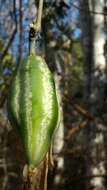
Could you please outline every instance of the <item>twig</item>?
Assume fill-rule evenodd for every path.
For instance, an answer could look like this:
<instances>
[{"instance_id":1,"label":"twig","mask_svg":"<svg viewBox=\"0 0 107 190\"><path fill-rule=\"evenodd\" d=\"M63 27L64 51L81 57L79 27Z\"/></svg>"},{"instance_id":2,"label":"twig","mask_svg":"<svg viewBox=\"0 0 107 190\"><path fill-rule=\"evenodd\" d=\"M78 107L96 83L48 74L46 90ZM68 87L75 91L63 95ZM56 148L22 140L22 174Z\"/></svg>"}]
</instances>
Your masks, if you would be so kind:
<instances>
[{"instance_id":1,"label":"twig","mask_svg":"<svg viewBox=\"0 0 107 190\"><path fill-rule=\"evenodd\" d=\"M67 140L68 140L74 135L82 129L86 127L87 121L87 120L83 121L78 125L80 126L75 127L70 130L68 134L65 138Z\"/></svg>"},{"instance_id":2,"label":"twig","mask_svg":"<svg viewBox=\"0 0 107 190\"><path fill-rule=\"evenodd\" d=\"M75 97L71 97L71 101L70 102L76 111L78 112L88 119L94 121L95 119L95 117L87 110L78 104L76 102L74 98ZM65 99L69 99L66 95Z\"/></svg>"},{"instance_id":3,"label":"twig","mask_svg":"<svg viewBox=\"0 0 107 190\"><path fill-rule=\"evenodd\" d=\"M2 62L4 58L5 57L8 50L10 46L13 41L17 30L16 31L16 26L15 29L14 29L12 34L5 48L0 57L0 62Z\"/></svg>"},{"instance_id":4,"label":"twig","mask_svg":"<svg viewBox=\"0 0 107 190\"><path fill-rule=\"evenodd\" d=\"M95 117L88 111L79 105L75 103L73 103L71 102L73 107L81 114L87 118L87 119L92 120L94 121L95 119Z\"/></svg>"},{"instance_id":5,"label":"twig","mask_svg":"<svg viewBox=\"0 0 107 190\"><path fill-rule=\"evenodd\" d=\"M18 12L20 12L19 19L19 31L20 29L19 34L20 34L19 39L19 46L18 50L19 48L17 62L16 66L15 71L17 70L21 60L22 50L22 0L19 0L19 7L20 11ZM10 36L10 40L9 40L7 45L2 54L0 58L1 61L1 63L4 58L10 46L14 39L14 37L17 31L17 24L16 11L15 13L16 9L15 4L15 0L14 0L13 9L14 13L15 27L15 28L11 37ZM3 107L4 103L6 99L7 93L8 95L8 91L9 85L11 83L7 84L6 83L5 88L2 93L1 98L0 104L0 108ZM13 74L10 78L10 82L12 80L13 76Z\"/></svg>"},{"instance_id":6,"label":"twig","mask_svg":"<svg viewBox=\"0 0 107 190\"><path fill-rule=\"evenodd\" d=\"M35 38L37 34L41 31L41 26L42 16L43 4L43 0L39 0L39 6L38 10L37 19L35 19L35 21L31 24L30 25L29 40L30 44L29 45L29 53L32 53L30 54L35 53Z\"/></svg>"},{"instance_id":7,"label":"twig","mask_svg":"<svg viewBox=\"0 0 107 190\"><path fill-rule=\"evenodd\" d=\"M17 25L16 12L16 0L14 0L13 3L13 8L14 16L15 20L14 18L15 22L15 27L9 40L5 48L0 57L0 62L2 62L4 58L5 57L8 50L14 39L15 35L17 31Z\"/></svg>"},{"instance_id":8,"label":"twig","mask_svg":"<svg viewBox=\"0 0 107 190\"><path fill-rule=\"evenodd\" d=\"M18 53L17 64L15 70L17 71L19 65L21 61L22 55L22 41L23 37L22 34L23 36L22 31L23 31L22 24L22 18L23 20L22 11L22 0L19 0L19 42Z\"/></svg>"},{"instance_id":9,"label":"twig","mask_svg":"<svg viewBox=\"0 0 107 190\"><path fill-rule=\"evenodd\" d=\"M31 42L34 38L35 40L35 34L41 31L41 24L42 18L43 4L43 0L39 0L39 6L37 15L37 19L35 19L35 21L31 24L30 25L30 31L31 35L30 33L31 39L30 40Z\"/></svg>"},{"instance_id":10,"label":"twig","mask_svg":"<svg viewBox=\"0 0 107 190\"><path fill-rule=\"evenodd\" d=\"M39 6L38 11L37 22L35 27L37 32L39 32L41 29L41 24L42 16L43 4L43 0L39 0Z\"/></svg>"}]
</instances>

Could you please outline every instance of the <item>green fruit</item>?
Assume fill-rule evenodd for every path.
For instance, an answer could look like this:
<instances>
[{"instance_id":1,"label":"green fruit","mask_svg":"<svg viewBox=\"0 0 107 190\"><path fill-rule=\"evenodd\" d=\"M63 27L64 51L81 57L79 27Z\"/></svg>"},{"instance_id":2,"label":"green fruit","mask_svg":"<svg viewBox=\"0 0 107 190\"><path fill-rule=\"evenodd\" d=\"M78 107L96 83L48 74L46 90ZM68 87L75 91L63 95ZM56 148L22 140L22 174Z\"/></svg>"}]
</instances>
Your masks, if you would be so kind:
<instances>
[{"instance_id":1,"label":"green fruit","mask_svg":"<svg viewBox=\"0 0 107 190\"><path fill-rule=\"evenodd\" d=\"M53 77L48 67L43 58L40 57L33 54L31 54L26 61L22 62L12 83L9 94L8 101L8 110L10 122L18 129L19 133L21 136L25 149L28 164L30 167L34 167L38 166L43 159L47 152L51 143L53 133L55 128L56 128L58 120L58 105L55 87Z\"/></svg>"}]
</instances>

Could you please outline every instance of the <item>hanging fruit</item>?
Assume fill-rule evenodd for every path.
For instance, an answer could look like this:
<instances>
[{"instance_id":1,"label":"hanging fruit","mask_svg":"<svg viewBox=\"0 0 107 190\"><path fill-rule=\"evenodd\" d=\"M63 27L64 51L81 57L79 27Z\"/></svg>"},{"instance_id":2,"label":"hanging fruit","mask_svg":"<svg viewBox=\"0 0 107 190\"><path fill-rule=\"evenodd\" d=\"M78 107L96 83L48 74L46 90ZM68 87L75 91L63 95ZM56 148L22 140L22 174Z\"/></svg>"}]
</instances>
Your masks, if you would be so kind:
<instances>
[{"instance_id":1,"label":"hanging fruit","mask_svg":"<svg viewBox=\"0 0 107 190\"><path fill-rule=\"evenodd\" d=\"M58 119L58 103L57 98L54 81L52 74L49 69L44 59L40 56L38 56L33 53L32 52L25 61L21 63L14 79L11 85L8 100L8 108L9 118L11 123L17 130L21 136L24 146L28 165L31 168L37 167L44 158L49 149L54 131L57 125Z\"/></svg>"}]
</instances>

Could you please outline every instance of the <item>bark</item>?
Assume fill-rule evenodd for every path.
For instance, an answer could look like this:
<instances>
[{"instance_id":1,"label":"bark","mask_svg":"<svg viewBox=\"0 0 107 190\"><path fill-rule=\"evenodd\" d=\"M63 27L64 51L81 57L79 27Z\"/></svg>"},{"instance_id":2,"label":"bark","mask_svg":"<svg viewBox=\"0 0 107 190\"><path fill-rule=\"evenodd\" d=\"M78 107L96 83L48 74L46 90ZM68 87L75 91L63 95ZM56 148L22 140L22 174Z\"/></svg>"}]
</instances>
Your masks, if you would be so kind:
<instances>
[{"instance_id":1,"label":"bark","mask_svg":"<svg viewBox=\"0 0 107 190\"><path fill-rule=\"evenodd\" d=\"M99 13L103 12L104 1L90 0L84 0L86 1L81 0L81 19L82 37L82 41L84 53L84 88L84 100L88 110L93 114L96 118L95 122L89 122L87 127L86 130L86 135L88 150L88 156L86 164L87 172L86 176L90 176L88 181L86 182L86 186L88 190L92 189L93 190L104 190L106 189L105 184L105 177L106 173L104 161L105 159L104 138L104 134L106 130L105 126L104 125L101 120L101 116L103 112L104 100L104 94L105 72L105 67L106 65L103 53L104 49L105 38L104 33L104 15L102 14L95 14L95 12L99 12Z\"/></svg>"}]
</instances>

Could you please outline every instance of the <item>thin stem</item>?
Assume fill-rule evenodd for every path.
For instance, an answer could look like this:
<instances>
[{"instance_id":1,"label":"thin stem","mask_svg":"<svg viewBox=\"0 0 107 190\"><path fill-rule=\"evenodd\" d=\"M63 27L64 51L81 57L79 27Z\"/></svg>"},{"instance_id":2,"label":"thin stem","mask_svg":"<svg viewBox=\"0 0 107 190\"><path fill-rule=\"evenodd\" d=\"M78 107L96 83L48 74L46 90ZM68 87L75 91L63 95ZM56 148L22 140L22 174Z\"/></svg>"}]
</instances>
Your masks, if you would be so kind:
<instances>
[{"instance_id":1,"label":"thin stem","mask_svg":"<svg viewBox=\"0 0 107 190\"><path fill-rule=\"evenodd\" d=\"M43 4L43 0L39 0L39 5L37 19L35 22L30 25L29 42L30 40L29 49L29 53L33 54L34 52L35 54L35 38L37 34L37 33L41 31L41 24L42 18Z\"/></svg>"},{"instance_id":2,"label":"thin stem","mask_svg":"<svg viewBox=\"0 0 107 190\"><path fill-rule=\"evenodd\" d=\"M38 32L41 30L41 24L42 18L43 4L43 0L39 0L39 5L38 12L37 21L35 25L37 33Z\"/></svg>"}]
</instances>

